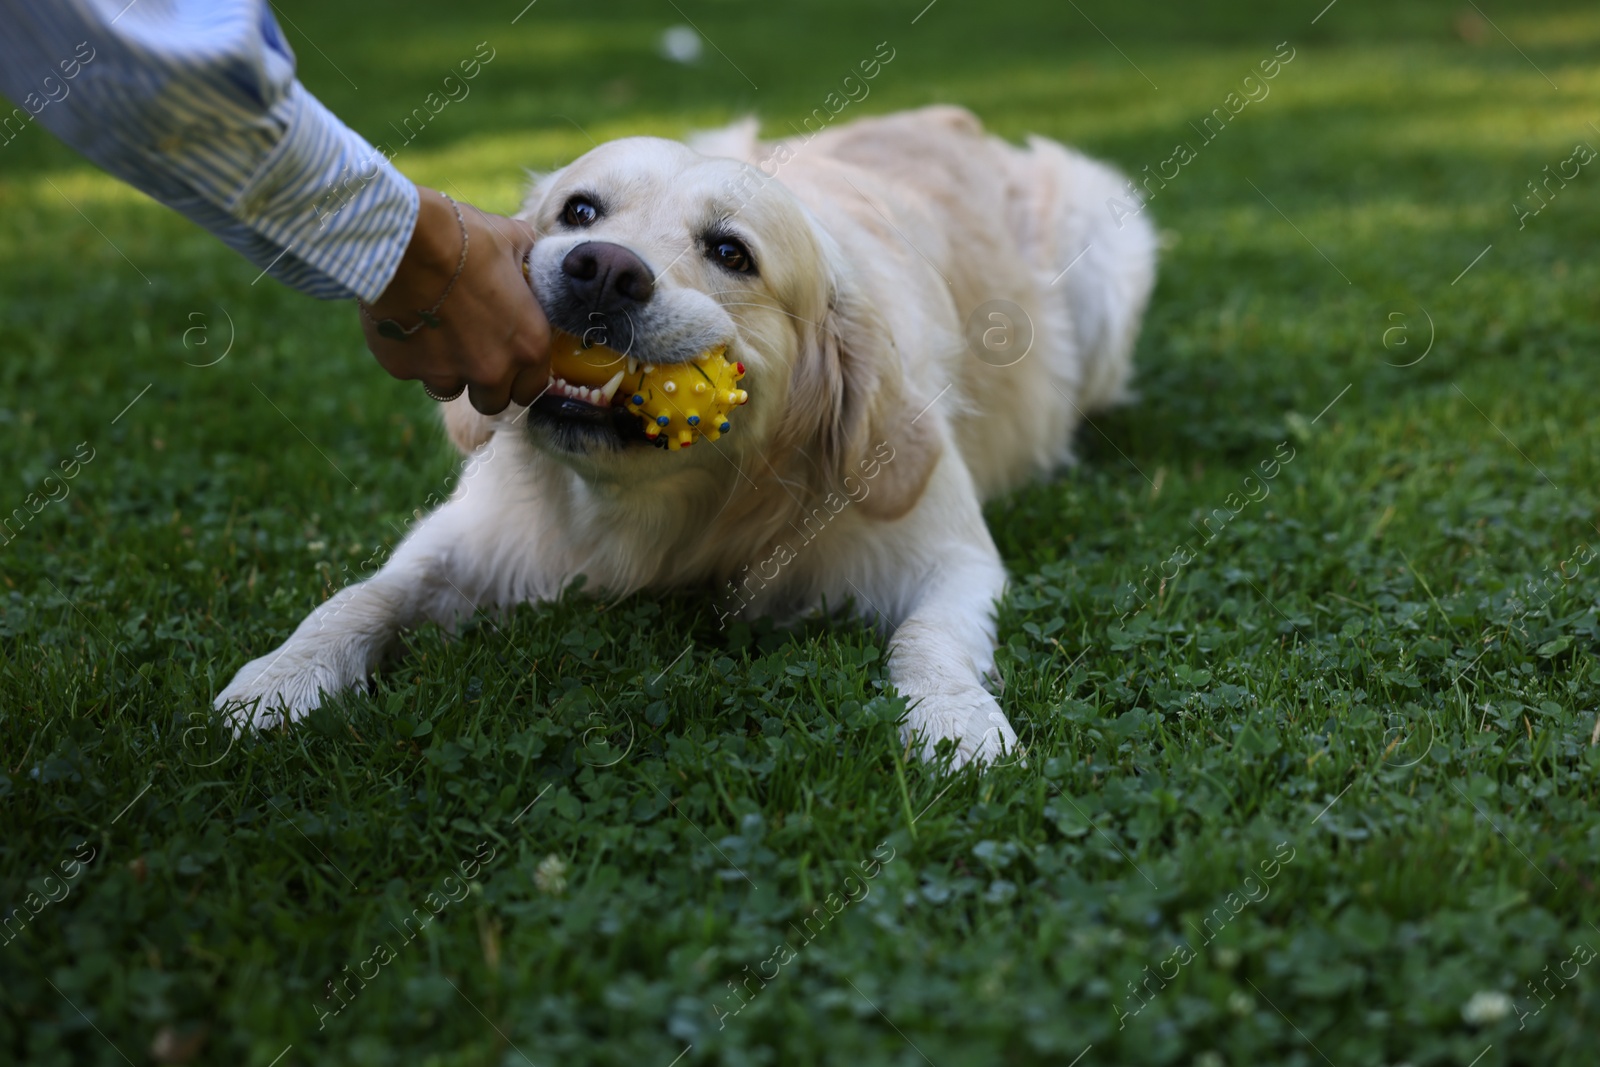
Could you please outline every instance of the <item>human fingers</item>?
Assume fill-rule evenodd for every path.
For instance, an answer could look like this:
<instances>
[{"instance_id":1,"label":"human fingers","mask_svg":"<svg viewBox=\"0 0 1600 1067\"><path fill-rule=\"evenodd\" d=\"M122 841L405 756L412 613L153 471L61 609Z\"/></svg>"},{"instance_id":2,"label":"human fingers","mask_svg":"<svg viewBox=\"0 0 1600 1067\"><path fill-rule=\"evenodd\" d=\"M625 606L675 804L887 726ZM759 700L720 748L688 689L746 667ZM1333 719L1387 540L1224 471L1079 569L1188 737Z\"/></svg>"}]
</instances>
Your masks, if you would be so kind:
<instances>
[{"instance_id":1,"label":"human fingers","mask_svg":"<svg viewBox=\"0 0 1600 1067\"><path fill-rule=\"evenodd\" d=\"M484 385L469 382L467 389L468 400L476 410L487 416L497 415L509 406L511 399L511 391L509 382L497 385Z\"/></svg>"},{"instance_id":2,"label":"human fingers","mask_svg":"<svg viewBox=\"0 0 1600 1067\"><path fill-rule=\"evenodd\" d=\"M550 378L548 370L542 366L528 366L518 370L511 386L510 395L514 402L525 407L530 405L541 396L549 387Z\"/></svg>"}]
</instances>

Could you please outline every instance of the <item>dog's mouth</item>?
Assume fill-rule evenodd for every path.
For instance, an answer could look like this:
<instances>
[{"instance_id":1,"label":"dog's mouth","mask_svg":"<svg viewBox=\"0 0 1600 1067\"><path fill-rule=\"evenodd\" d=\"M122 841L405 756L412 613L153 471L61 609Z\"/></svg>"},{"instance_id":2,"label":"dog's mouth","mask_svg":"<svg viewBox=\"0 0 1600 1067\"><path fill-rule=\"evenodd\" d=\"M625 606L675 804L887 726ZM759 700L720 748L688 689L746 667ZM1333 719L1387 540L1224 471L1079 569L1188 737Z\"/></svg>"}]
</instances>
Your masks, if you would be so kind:
<instances>
[{"instance_id":1,"label":"dog's mouth","mask_svg":"<svg viewBox=\"0 0 1600 1067\"><path fill-rule=\"evenodd\" d=\"M639 361L626 354L616 355L616 366L605 368L611 377L601 385L592 373L587 375L588 385L565 380L553 366L550 383L529 409L529 421L543 426L551 443L568 452L617 451L633 446L664 447L665 442L648 438L639 419L627 410L628 395L620 391L624 376L637 370ZM588 321L568 322L563 309L549 308L556 348L567 347L573 338L583 350L617 351L609 348L613 334L610 316L591 315ZM631 351L637 340L637 330L631 318L623 316L626 343L618 346L623 354Z\"/></svg>"},{"instance_id":2,"label":"dog's mouth","mask_svg":"<svg viewBox=\"0 0 1600 1067\"><path fill-rule=\"evenodd\" d=\"M587 451L596 448L620 449L632 445L666 446L664 440L651 441L646 435L638 417L627 410L627 397L618 393L623 374L620 369L605 386L588 387L569 382L554 374L545 392L535 400L529 411L529 418L545 425L557 445L572 451Z\"/></svg>"},{"instance_id":3,"label":"dog's mouth","mask_svg":"<svg viewBox=\"0 0 1600 1067\"><path fill-rule=\"evenodd\" d=\"M581 338L558 330L551 339L551 382L530 408L530 419L540 424L555 445L573 452L647 444L676 452L704 439L715 441L732 429L732 409L745 403L749 394L737 385L745 374L744 364L726 359L727 343L718 343L685 360L654 364L601 345L585 344Z\"/></svg>"}]
</instances>

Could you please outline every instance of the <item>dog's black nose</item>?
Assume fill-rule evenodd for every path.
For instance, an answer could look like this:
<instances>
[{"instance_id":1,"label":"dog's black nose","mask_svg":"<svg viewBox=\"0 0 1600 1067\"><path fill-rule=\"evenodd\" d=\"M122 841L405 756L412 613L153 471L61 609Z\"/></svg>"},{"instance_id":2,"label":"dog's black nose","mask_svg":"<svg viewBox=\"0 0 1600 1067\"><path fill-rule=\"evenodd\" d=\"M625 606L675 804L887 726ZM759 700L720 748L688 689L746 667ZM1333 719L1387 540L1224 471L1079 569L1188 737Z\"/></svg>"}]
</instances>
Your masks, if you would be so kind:
<instances>
[{"instance_id":1,"label":"dog's black nose","mask_svg":"<svg viewBox=\"0 0 1600 1067\"><path fill-rule=\"evenodd\" d=\"M578 299L601 311L622 310L631 305L646 303L653 293L654 279L648 267L635 253L615 243L594 241L581 244L572 249L562 261L562 270L569 279L568 286Z\"/></svg>"}]
</instances>

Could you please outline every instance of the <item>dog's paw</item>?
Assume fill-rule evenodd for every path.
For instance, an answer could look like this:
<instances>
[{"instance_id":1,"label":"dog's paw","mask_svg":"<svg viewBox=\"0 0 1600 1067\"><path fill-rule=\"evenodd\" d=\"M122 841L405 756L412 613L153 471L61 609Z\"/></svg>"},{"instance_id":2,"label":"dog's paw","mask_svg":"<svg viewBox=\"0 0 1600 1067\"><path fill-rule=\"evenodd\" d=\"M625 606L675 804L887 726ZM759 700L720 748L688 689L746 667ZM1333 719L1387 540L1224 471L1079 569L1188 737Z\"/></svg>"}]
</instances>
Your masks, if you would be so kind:
<instances>
[{"instance_id":1,"label":"dog's paw","mask_svg":"<svg viewBox=\"0 0 1600 1067\"><path fill-rule=\"evenodd\" d=\"M251 661L241 668L213 702L214 708L223 712L237 733L249 728L264 729L286 722L297 721L322 704L326 696L358 686L365 680L366 670L345 656L330 655L327 647L307 647L292 640L272 653Z\"/></svg>"},{"instance_id":2,"label":"dog's paw","mask_svg":"<svg viewBox=\"0 0 1600 1067\"><path fill-rule=\"evenodd\" d=\"M1021 759L1021 753L1016 734L994 697L982 688L974 688L954 693L944 692L924 696L913 705L904 729L904 736L918 739L921 744L920 754L924 760L933 760L938 742L947 739L955 740L956 746L952 766L957 768L976 762L992 766L1008 765Z\"/></svg>"}]
</instances>

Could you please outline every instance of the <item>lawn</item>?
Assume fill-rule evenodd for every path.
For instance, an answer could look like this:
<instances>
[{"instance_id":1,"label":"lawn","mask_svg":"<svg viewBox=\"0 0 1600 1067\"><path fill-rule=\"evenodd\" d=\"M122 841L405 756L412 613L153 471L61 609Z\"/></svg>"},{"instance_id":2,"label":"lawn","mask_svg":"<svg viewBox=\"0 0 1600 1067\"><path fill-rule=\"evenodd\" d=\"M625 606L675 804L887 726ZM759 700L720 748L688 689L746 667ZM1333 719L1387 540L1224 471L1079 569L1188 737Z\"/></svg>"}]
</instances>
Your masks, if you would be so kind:
<instances>
[{"instance_id":1,"label":"lawn","mask_svg":"<svg viewBox=\"0 0 1600 1067\"><path fill-rule=\"evenodd\" d=\"M719 627L710 594L602 601L582 594L450 637L424 628L370 693L336 701L297 728L234 741L209 715L210 695L332 592L377 564L457 466L421 388L383 376L362 345L353 308L303 299L30 127L0 151L0 512L30 516L0 548L0 904L13 919L0 938L0 1062L30 1064L813 1064L1592 1065L1600 1026L1600 604L1596 488L1600 483L1600 177L1575 146L1600 146L1600 8L1575 2L1205 4L925 0L537 2L372 5L285 1L279 15L309 87L366 136L399 147L395 126L485 41L493 60L395 159L408 176L499 210L512 210L525 177L613 136L682 133L755 110L772 136L789 131L885 40L895 58L842 118L947 100L971 107L1000 134L1056 136L1151 180L1164 264L1139 349L1139 399L1083 428L1080 465L988 509L1014 582L1000 609L1002 704L1027 745L1027 762L960 774L904 758L880 635L849 621ZM663 29L692 20L711 43L687 66L658 54Z\"/></svg>"}]
</instances>

